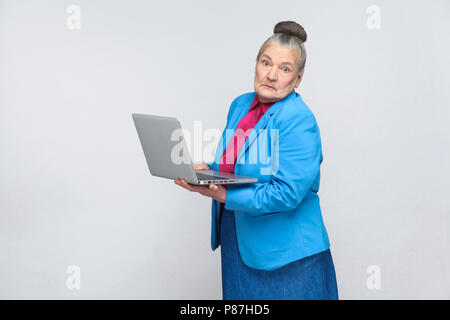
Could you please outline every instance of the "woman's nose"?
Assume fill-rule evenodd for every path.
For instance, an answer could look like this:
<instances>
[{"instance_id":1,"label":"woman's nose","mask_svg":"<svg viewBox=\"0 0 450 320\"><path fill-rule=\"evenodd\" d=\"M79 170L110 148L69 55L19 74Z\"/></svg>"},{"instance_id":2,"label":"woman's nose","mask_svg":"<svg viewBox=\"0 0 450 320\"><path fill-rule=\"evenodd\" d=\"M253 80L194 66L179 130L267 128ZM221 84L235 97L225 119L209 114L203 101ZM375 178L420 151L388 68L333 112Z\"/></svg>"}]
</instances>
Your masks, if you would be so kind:
<instances>
[{"instance_id":1,"label":"woman's nose","mask_svg":"<svg viewBox=\"0 0 450 320\"><path fill-rule=\"evenodd\" d=\"M272 81L277 80L277 70L274 66L269 72L267 75L267 78Z\"/></svg>"}]
</instances>

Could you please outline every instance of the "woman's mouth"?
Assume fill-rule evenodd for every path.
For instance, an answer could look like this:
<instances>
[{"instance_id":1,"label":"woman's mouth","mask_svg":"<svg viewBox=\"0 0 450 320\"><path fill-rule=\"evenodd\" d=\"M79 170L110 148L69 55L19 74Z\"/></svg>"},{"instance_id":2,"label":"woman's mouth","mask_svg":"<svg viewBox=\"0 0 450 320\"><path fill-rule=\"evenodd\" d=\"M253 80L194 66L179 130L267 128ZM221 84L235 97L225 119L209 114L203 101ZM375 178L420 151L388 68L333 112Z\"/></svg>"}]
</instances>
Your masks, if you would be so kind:
<instances>
[{"instance_id":1,"label":"woman's mouth","mask_svg":"<svg viewBox=\"0 0 450 320\"><path fill-rule=\"evenodd\" d=\"M275 88L271 86L267 85L262 85L265 87L270 89L275 90Z\"/></svg>"}]
</instances>

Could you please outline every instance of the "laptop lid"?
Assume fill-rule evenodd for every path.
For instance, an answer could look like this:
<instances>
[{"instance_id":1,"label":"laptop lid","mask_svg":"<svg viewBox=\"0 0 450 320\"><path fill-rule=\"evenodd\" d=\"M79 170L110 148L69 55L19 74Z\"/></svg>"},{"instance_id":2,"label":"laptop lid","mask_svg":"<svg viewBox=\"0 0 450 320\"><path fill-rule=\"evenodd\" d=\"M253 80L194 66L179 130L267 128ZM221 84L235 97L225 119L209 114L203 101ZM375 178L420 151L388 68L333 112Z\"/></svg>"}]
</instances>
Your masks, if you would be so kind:
<instances>
[{"instance_id":1,"label":"laptop lid","mask_svg":"<svg viewBox=\"0 0 450 320\"><path fill-rule=\"evenodd\" d=\"M179 178L183 178L191 183L197 183L198 181L184 137L182 133L180 122L175 118L162 116L133 113L132 115L147 163L149 169L152 175L172 179Z\"/></svg>"}]
</instances>

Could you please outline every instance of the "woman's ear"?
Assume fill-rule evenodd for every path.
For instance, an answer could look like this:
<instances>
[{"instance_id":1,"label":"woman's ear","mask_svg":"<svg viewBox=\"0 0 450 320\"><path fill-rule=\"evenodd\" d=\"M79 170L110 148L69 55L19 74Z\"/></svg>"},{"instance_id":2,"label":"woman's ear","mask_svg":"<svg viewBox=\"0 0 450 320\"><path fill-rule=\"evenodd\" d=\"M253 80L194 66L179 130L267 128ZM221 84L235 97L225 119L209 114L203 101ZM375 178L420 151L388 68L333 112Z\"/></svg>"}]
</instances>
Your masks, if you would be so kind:
<instances>
[{"instance_id":1,"label":"woman's ear","mask_svg":"<svg viewBox=\"0 0 450 320\"><path fill-rule=\"evenodd\" d=\"M305 69L303 69L300 74L299 74L297 79L296 82L295 88L297 88L301 81L303 76L304 70Z\"/></svg>"}]
</instances>

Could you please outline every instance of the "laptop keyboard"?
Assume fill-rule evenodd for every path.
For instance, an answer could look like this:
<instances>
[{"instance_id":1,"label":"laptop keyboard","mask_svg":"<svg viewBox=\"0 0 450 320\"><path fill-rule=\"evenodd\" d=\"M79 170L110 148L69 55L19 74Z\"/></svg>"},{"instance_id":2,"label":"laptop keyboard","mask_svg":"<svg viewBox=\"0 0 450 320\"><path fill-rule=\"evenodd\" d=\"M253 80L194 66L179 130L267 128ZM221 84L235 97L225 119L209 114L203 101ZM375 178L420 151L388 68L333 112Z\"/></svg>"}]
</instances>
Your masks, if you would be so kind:
<instances>
[{"instance_id":1,"label":"laptop keyboard","mask_svg":"<svg viewBox=\"0 0 450 320\"><path fill-rule=\"evenodd\" d=\"M218 176L208 175L197 172L196 171L197 178L200 180L213 180L211 179L218 180L230 180L231 178L222 177Z\"/></svg>"}]
</instances>

